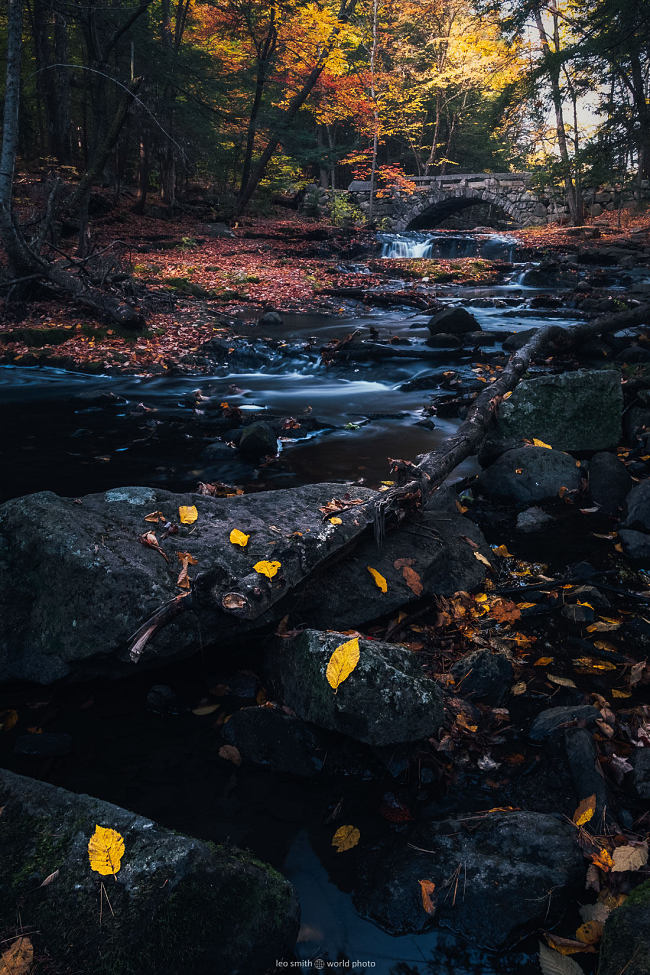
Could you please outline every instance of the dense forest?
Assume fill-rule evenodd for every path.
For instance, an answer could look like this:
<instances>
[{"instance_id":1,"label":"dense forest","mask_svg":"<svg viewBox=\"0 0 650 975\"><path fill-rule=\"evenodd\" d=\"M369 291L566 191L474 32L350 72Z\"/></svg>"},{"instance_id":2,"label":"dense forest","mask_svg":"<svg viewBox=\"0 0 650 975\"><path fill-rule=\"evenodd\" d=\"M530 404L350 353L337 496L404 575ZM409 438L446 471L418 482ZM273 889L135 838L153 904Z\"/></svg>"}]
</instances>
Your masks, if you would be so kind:
<instances>
[{"instance_id":1,"label":"dense forest","mask_svg":"<svg viewBox=\"0 0 650 975\"><path fill-rule=\"evenodd\" d=\"M0 13L0 975L276 975L284 971L373 971L375 975L650 975L650 40L649 0L10 0Z\"/></svg>"}]
</instances>

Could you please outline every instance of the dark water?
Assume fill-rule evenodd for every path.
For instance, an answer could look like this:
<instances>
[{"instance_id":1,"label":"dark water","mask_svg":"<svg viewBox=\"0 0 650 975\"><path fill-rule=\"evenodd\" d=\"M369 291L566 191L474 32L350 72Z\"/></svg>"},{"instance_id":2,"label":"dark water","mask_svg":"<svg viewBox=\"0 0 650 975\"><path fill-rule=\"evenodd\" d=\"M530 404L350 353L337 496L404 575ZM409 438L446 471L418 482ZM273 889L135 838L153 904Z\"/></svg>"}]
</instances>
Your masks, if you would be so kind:
<instances>
[{"instance_id":1,"label":"dark water","mask_svg":"<svg viewBox=\"0 0 650 975\"><path fill-rule=\"evenodd\" d=\"M332 479L377 484L387 476L387 457L411 458L442 443L460 420L433 417L434 427L422 425L432 400L454 392L453 385L406 391L401 386L430 374L454 373L461 380L475 380L482 363L488 363L500 343L481 352L429 361L403 360L324 367L318 349L355 329L372 330L378 342L398 338L404 348L427 348L427 316L405 308L345 317L287 316L283 327L266 331L243 320L238 330L246 337L270 337L278 346L260 369L193 377L90 376L49 368L0 367L1 499L45 489L72 496L129 484L152 484L174 490L191 488L200 480L217 479L261 489ZM226 768L217 756L220 740L213 718L198 718L190 712L214 684L241 682L242 662L222 661L220 673L201 657L168 673L138 676L116 688L10 689L2 694L0 706L17 707L26 722L73 735L73 754L57 760L16 759L8 735L0 743L1 761L22 772L115 801L200 837L247 846L283 870L299 891L304 919L296 951L298 959L350 959L350 970L370 970L380 975L531 975L538 972L534 942L496 956L465 945L442 929L423 936L392 937L355 913L349 890L353 883L331 849L327 811L343 798L351 822L375 824L382 793L395 787L393 781L304 784L263 770ZM211 461L205 452L221 433L205 400L225 401L257 416L293 417L302 427L282 444L279 460L260 471L244 466L233 448ZM444 300L468 306L484 328L503 336L552 321L551 313L528 308L532 291L518 284L518 271L511 281L490 289L444 289ZM422 250L422 255L512 257L512 242L501 236L411 234L384 241L386 250ZM170 683L179 698L179 714L169 717L152 714L145 706L147 687L156 682ZM476 809L491 806L491 798L478 795ZM225 700L224 711L243 703ZM559 324L570 324L571 318L558 315Z\"/></svg>"}]
</instances>

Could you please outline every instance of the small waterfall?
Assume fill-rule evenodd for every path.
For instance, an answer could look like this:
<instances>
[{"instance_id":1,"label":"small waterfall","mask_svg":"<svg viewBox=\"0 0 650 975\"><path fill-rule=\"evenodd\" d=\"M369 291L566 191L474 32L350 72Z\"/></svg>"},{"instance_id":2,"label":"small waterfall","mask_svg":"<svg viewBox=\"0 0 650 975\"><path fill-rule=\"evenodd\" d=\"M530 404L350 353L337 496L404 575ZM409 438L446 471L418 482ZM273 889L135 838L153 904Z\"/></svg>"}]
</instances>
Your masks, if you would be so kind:
<instances>
[{"instance_id":1,"label":"small waterfall","mask_svg":"<svg viewBox=\"0 0 650 975\"><path fill-rule=\"evenodd\" d=\"M450 259L473 257L482 257L489 260L501 260L512 261L513 253L517 242L514 238L498 234L478 234L432 233L412 231L397 234L379 233L378 238L382 245L382 257L394 259L427 259L431 258Z\"/></svg>"}]
</instances>

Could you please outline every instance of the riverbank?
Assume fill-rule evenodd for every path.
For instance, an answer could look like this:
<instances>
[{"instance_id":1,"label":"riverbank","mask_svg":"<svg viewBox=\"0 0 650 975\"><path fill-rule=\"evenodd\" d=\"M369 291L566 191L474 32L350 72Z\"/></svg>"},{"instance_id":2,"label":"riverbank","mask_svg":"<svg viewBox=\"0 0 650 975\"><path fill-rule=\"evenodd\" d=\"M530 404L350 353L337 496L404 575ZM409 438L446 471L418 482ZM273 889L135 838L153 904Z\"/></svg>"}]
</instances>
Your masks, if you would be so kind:
<instances>
[{"instance_id":1,"label":"riverbank","mask_svg":"<svg viewBox=\"0 0 650 975\"><path fill-rule=\"evenodd\" d=\"M162 217L140 217L118 209L95 219L96 246L132 275L134 296L148 323L142 335L104 325L70 303L43 292L28 302L8 302L0 329L0 363L50 366L93 373L134 373L148 375L204 371L192 357L210 338L231 336L234 320L256 323L266 312L355 315L369 305L435 308L437 299L447 297L447 286L456 284L467 289L511 281L514 260L519 268L541 262L548 288L583 288L577 303L607 297L608 278L592 274L596 265L623 271L650 265L649 229L646 221L627 218L625 226L545 227L512 232L511 259L458 255L457 249L431 260L379 260L380 244L369 231L350 232L288 211L279 211L270 219L245 220L235 229L186 216L172 222ZM580 269L590 271L592 279L581 280ZM453 231L442 236L459 237Z\"/></svg>"}]
</instances>

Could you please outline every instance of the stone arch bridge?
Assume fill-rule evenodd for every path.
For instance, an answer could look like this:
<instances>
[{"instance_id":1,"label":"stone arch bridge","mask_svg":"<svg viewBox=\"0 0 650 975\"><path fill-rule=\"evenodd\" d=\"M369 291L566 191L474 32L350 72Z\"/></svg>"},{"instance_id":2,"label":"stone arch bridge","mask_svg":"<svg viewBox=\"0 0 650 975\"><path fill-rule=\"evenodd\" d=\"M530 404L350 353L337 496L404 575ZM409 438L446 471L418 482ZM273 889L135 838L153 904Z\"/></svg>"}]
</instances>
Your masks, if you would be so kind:
<instances>
[{"instance_id":1,"label":"stone arch bridge","mask_svg":"<svg viewBox=\"0 0 650 975\"><path fill-rule=\"evenodd\" d=\"M374 216L387 229L398 231L410 229L431 229L449 217L470 208L488 204L500 219L518 227L537 225L566 218L569 210L561 193L550 193L543 196L532 188L532 175L525 173L497 173L455 174L412 178L416 188L410 192L392 190L388 195L375 195ZM355 181L349 185L349 191L361 209L367 212L369 208L370 182Z\"/></svg>"}]
</instances>

